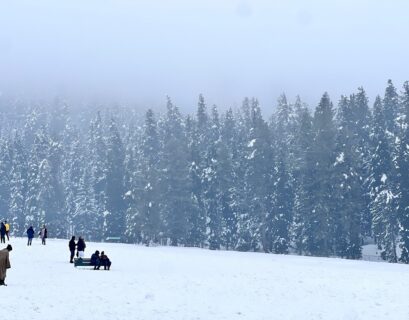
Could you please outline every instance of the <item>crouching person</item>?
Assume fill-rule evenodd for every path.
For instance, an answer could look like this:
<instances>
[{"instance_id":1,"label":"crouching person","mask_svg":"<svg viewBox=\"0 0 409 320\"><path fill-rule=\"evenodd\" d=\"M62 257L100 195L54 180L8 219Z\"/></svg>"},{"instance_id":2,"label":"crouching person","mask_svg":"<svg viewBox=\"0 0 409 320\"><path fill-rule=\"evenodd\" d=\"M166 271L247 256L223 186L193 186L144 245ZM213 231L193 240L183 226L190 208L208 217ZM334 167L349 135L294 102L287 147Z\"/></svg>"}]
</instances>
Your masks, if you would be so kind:
<instances>
[{"instance_id":1,"label":"crouching person","mask_svg":"<svg viewBox=\"0 0 409 320\"><path fill-rule=\"evenodd\" d=\"M12 247L13 246L9 245L5 248L6 249L0 250L0 285L6 286L5 281L7 269L11 268L9 257L9 252L12 251Z\"/></svg>"},{"instance_id":2,"label":"crouching person","mask_svg":"<svg viewBox=\"0 0 409 320\"><path fill-rule=\"evenodd\" d=\"M100 261L100 266L104 266L104 270L110 270L111 262L107 255L105 255L104 251L101 252ZM98 268L99 270L99 267Z\"/></svg>"},{"instance_id":3,"label":"crouching person","mask_svg":"<svg viewBox=\"0 0 409 320\"><path fill-rule=\"evenodd\" d=\"M93 267L94 265L94 270L100 269L100 259L99 252L97 249L94 254L91 255L91 257L90 262Z\"/></svg>"}]
</instances>

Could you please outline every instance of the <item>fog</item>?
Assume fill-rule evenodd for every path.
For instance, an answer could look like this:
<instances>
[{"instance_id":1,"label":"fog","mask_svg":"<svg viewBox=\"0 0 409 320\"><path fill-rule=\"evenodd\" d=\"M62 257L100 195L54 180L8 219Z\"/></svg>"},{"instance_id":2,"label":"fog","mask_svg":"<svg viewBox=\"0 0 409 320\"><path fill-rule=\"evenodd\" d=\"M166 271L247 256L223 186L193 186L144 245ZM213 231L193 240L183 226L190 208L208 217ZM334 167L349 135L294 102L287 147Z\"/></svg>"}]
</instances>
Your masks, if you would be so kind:
<instances>
[{"instance_id":1,"label":"fog","mask_svg":"<svg viewBox=\"0 0 409 320\"><path fill-rule=\"evenodd\" d=\"M341 94L349 94L361 85L365 88L372 101L376 94L383 94L387 79L391 78L399 89L409 77L409 44L407 40L409 2L404 0L389 1L351 0L336 1L318 0L245 1L229 0L134 0L81 0L0 0L0 92L4 95L13 95L33 99L53 99L56 95L77 101L115 102L131 104L142 108L164 106L166 94L183 109L191 110L196 107L198 93L203 93L208 103L223 107L238 106L244 96L256 96L265 108L273 107L280 93L285 92L291 98L298 94L310 105L315 106L323 92L327 90L336 102Z\"/></svg>"}]
</instances>

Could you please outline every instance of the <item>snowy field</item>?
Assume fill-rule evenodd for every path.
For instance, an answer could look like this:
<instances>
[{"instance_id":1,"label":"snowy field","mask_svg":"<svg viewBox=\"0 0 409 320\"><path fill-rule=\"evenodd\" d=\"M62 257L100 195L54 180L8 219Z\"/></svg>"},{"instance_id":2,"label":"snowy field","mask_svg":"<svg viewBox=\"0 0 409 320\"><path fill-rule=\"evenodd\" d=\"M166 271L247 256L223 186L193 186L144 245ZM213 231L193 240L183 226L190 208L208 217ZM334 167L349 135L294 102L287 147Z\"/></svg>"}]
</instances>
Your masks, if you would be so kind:
<instances>
[{"instance_id":1,"label":"snowy field","mask_svg":"<svg viewBox=\"0 0 409 320\"><path fill-rule=\"evenodd\" d=\"M133 245L115 244L87 243L86 256L97 249L105 251L113 262L112 271L94 271L87 268L75 268L69 261L68 241L49 239L46 246L42 246L39 239L34 239L32 247L26 247L26 239L10 239L14 249L11 253L11 265L6 281L9 287L0 287L1 312L9 319L51 320L68 319L72 320L95 319L158 319L162 320L203 319L221 320L226 319L349 319L409 319L409 266L384 263L265 254L213 251L190 248L157 247L151 248Z\"/></svg>"}]
</instances>

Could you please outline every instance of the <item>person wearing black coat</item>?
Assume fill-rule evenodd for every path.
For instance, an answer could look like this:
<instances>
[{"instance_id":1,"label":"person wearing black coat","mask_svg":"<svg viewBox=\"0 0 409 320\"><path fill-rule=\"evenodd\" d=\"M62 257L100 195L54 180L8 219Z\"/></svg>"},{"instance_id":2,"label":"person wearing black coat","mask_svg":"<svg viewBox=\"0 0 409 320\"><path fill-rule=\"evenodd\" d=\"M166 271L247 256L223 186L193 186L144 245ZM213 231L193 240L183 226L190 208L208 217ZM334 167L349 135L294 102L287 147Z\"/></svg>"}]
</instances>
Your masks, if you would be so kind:
<instances>
[{"instance_id":1,"label":"person wearing black coat","mask_svg":"<svg viewBox=\"0 0 409 320\"><path fill-rule=\"evenodd\" d=\"M71 240L69 242L70 258L70 263L73 263L73 259L75 254L75 249L77 245L75 241L75 236L72 236Z\"/></svg>"},{"instance_id":2,"label":"person wearing black coat","mask_svg":"<svg viewBox=\"0 0 409 320\"><path fill-rule=\"evenodd\" d=\"M78 241L77 244L77 257L84 258L84 253L86 246L84 239L80 236Z\"/></svg>"},{"instance_id":3,"label":"person wearing black coat","mask_svg":"<svg viewBox=\"0 0 409 320\"><path fill-rule=\"evenodd\" d=\"M4 223L5 222L1 222L0 229L0 241L1 243L5 243L6 227Z\"/></svg>"},{"instance_id":4,"label":"person wearing black coat","mask_svg":"<svg viewBox=\"0 0 409 320\"><path fill-rule=\"evenodd\" d=\"M32 244L32 239L34 238L34 234L35 234L34 230L32 226L30 226L27 230L26 234L27 232L28 241L27 246L31 246Z\"/></svg>"},{"instance_id":5,"label":"person wearing black coat","mask_svg":"<svg viewBox=\"0 0 409 320\"><path fill-rule=\"evenodd\" d=\"M99 250L95 251L95 253L91 255L90 263L93 267L94 265L94 270L99 270L100 268L100 260L99 251L97 251Z\"/></svg>"},{"instance_id":6,"label":"person wearing black coat","mask_svg":"<svg viewBox=\"0 0 409 320\"><path fill-rule=\"evenodd\" d=\"M107 255L102 250L100 257L100 264L98 265L103 266L104 266L104 270L110 270L111 262Z\"/></svg>"}]
</instances>

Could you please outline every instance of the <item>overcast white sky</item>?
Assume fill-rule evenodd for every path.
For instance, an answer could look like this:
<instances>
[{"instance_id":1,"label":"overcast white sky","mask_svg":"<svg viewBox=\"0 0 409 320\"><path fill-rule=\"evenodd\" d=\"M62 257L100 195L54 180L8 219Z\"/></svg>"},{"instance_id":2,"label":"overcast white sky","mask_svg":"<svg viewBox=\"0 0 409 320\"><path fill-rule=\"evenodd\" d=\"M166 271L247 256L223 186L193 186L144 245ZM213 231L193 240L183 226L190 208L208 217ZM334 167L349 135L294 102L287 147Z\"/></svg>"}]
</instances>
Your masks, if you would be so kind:
<instances>
[{"instance_id":1,"label":"overcast white sky","mask_svg":"<svg viewBox=\"0 0 409 320\"><path fill-rule=\"evenodd\" d=\"M58 95L86 100L113 101L139 104L142 108L164 106L167 94L183 109L196 108L197 95L202 92L210 105L214 103L222 107L239 105L244 96L257 96L266 110L273 106L279 94L284 91L291 98L297 94L314 107L324 91L328 91L334 101L338 101L339 95L352 93L358 86L364 86L372 100L377 93L383 94L387 79L391 78L399 89L405 80L409 80L409 0L346 0L340 1L318 0L189 0L0 0L0 91L6 94L20 94L35 98L51 98Z\"/></svg>"}]
</instances>

